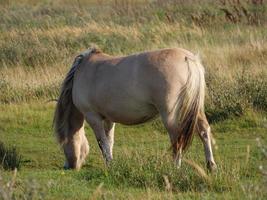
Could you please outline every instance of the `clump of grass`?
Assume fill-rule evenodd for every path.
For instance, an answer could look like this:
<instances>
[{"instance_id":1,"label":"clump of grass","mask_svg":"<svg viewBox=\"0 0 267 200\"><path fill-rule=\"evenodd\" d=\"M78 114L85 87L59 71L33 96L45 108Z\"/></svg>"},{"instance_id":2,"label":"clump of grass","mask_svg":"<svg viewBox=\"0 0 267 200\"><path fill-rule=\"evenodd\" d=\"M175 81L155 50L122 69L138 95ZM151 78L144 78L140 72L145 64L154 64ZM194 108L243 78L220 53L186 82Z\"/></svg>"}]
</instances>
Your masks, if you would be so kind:
<instances>
[{"instance_id":1,"label":"clump of grass","mask_svg":"<svg viewBox=\"0 0 267 200\"><path fill-rule=\"evenodd\" d=\"M154 156L147 156L141 155L137 153L134 153L130 155L122 155L114 161L108 170L108 179L112 184L129 186L133 187L144 188L153 188L161 190L184 191L202 191L210 188L212 183L210 177L206 174L204 169L192 161L186 160L188 162L184 162L182 168L178 169L174 165L173 161L164 155ZM224 187L222 184L220 187Z\"/></svg>"},{"instance_id":2,"label":"clump of grass","mask_svg":"<svg viewBox=\"0 0 267 200\"><path fill-rule=\"evenodd\" d=\"M13 170L18 169L20 168L22 159L21 160L21 155L20 155L15 147L6 147L1 141L0 144L0 165L2 165L3 169L8 170Z\"/></svg>"},{"instance_id":3,"label":"clump of grass","mask_svg":"<svg viewBox=\"0 0 267 200\"><path fill-rule=\"evenodd\" d=\"M114 160L107 172L108 172L106 176L102 181L104 180L105 184L109 184L124 187L149 188L156 190L176 193L179 192L202 192L231 193L237 192L236 195L245 197L246 193L239 193L242 188L242 184L246 184L242 176L247 172L247 167L242 162L238 163L235 161L228 163L221 160L217 160L218 170L212 174L207 173L206 169L200 164L198 164L194 161L184 158L182 163L182 167L178 169L175 166L171 158L163 154L162 155L152 156L137 153L136 151L132 153L124 153ZM251 196L260 197L264 195L263 191L260 193L254 188L251 192ZM245 176L252 177L256 175L252 173L249 173Z\"/></svg>"}]
</instances>

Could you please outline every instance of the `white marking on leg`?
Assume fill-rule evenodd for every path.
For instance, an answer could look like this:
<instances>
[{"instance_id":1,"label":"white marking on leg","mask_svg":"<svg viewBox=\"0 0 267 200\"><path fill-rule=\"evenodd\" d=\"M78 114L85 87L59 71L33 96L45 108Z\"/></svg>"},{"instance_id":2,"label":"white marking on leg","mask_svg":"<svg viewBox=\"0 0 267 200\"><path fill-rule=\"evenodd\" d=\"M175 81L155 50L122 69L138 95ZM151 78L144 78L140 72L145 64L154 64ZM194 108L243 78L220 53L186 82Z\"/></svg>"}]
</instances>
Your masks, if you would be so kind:
<instances>
[{"instance_id":1,"label":"white marking on leg","mask_svg":"<svg viewBox=\"0 0 267 200\"><path fill-rule=\"evenodd\" d=\"M105 131L108 141L110 156L112 160L113 158L113 153L114 137L115 123L109 121L105 121Z\"/></svg>"},{"instance_id":2,"label":"white marking on leg","mask_svg":"<svg viewBox=\"0 0 267 200\"><path fill-rule=\"evenodd\" d=\"M205 152L206 159L207 163L207 167L211 170L215 169L216 168L216 164L214 160L212 148L211 144L210 131L210 127L208 127L206 131L202 131L200 134L203 140Z\"/></svg>"},{"instance_id":3,"label":"white marking on leg","mask_svg":"<svg viewBox=\"0 0 267 200\"><path fill-rule=\"evenodd\" d=\"M181 167L182 157L182 149L181 147L178 151L177 155L175 159L175 164L177 168L180 168Z\"/></svg>"}]
</instances>

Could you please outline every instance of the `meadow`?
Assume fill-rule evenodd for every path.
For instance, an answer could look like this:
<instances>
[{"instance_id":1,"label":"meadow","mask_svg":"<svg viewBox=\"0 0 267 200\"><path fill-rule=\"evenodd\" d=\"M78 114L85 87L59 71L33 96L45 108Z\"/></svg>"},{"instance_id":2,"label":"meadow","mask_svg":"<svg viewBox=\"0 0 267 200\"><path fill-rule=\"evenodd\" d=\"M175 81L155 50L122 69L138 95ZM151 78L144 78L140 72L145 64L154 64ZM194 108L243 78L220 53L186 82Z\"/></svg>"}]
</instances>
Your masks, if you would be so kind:
<instances>
[{"instance_id":1,"label":"meadow","mask_svg":"<svg viewBox=\"0 0 267 200\"><path fill-rule=\"evenodd\" d=\"M266 161L267 123L267 6L265 1L206 0L202 1L196 0L157 0L153 1L145 0L76 0L41 1L25 0L0 0L0 178L0 199L186 199L266 199L267 193ZM53 135L52 122L55 103L48 100L57 98L61 83L75 56L95 43L105 52L112 55L124 55L147 50L171 47L181 47L199 54L205 67L207 84L205 109L217 142L214 148L218 171L213 174L208 173L205 168L203 147L197 135L187 153L180 169L173 167L168 136L159 119L137 126L129 126L117 125L115 132L114 160L110 168L105 167L100 151L90 128L86 126L87 135L90 145L90 154L84 167L79 172L63 170L64 156ZM19 169L15 173L11 166L15 166Z\"/></svg>"}]
</instances>

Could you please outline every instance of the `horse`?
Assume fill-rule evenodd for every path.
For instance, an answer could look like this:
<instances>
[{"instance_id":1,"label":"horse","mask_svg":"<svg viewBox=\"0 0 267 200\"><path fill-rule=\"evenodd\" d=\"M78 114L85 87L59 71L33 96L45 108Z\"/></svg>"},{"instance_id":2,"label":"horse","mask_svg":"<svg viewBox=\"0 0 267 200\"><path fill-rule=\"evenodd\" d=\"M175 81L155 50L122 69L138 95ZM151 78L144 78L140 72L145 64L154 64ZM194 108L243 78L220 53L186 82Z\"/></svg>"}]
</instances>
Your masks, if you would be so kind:
<instances>
[{"instance_id":1,"label":"horse","mask_svg":"<svg viewBox=\"0 0 267 200\"><path fill-rule=\"evenodd\" d=\"M113 151L115 123L120 123L126 125L133 125L144 123L154 118L159 115L169 135L174 162L176 166L180 167L183 152L188 148L191 143L194 132L197 132L203 142L207 166L208 170L212 171L217 168L213 156L211 141L211 130L204 111L205 81L204 72L204 68L198 56L185 49L179 48L168 48L157 50L143 52L126 56L112 56L103 52L98 48L93 47L86 50L76 57L72 65L63 82L54 115L54 128L59 143L62 147L66 158L64 169L74 169L79 170L84 163L89 151L89 146L84 129L84 119L89 124L93 131L103 156L106 164L109 165L113 157L112 149Z\"/></svg>"}]
</instances>

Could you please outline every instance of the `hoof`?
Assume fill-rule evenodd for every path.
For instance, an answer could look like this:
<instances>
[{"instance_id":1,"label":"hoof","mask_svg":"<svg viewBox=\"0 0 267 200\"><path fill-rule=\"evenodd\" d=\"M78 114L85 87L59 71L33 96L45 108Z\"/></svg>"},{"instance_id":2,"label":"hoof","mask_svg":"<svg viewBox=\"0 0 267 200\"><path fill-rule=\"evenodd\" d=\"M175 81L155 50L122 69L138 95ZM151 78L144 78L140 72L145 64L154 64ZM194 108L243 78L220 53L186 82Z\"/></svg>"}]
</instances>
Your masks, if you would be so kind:
<instances>
[{"instance_id":1,"label":"hoof","mask_svg":"<svg viewBox=\"0 0 267 200\"><path fill-rule=\"evenodd\" d=\"M216 172L217 170L217 166L215 162L208 162L207 165L207 169L211 172Z\"/></svg>"},{"instance_id":2,"label":"hoof","mask_svg":"<svg viewBox=\"0 0 267 200\"><path fill-rule=\"evenodd\" d=\"M76 171L80 170L81 166L73 165L75 166L71 165L69 165L66 161L63 167L65 171L66 170L78 170Z\"/></svg>"},{"instance_id":3,"label":"hoof","mask_svg":"<svg viewBox=\"0 0 267 200\"><path fill-rule=\"evenodd\" d=\"M72 168L66 167L68 166L63 166L63 169L66 170L70 170Z\"/></svg>"},{"instance_id":4,"label":"hoof","mask_svg":"<svg viewBox=\"0 0 267 200\"><path fill-rule=\"evenodd\" d=\"M112 159L108 159L110 160L106 160L105 163L107 168L110 168L112 165Z\"/></svg>"},{"instance_id":5,"label":"hoof","mask_svg":"<svg viewBox=\"0 0 267 200\"><path fill-rule=\"evenodd\" d=\"M68 163L66 162L65 162L63 167L65 171L66 170L69 170L70 168Z\"/></svg>"}]
</instances>

